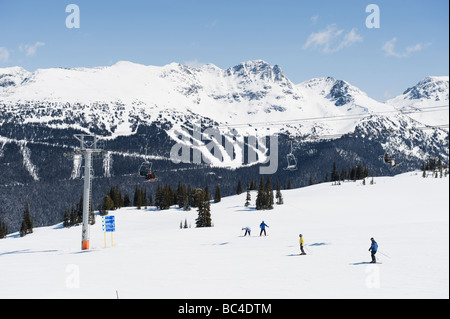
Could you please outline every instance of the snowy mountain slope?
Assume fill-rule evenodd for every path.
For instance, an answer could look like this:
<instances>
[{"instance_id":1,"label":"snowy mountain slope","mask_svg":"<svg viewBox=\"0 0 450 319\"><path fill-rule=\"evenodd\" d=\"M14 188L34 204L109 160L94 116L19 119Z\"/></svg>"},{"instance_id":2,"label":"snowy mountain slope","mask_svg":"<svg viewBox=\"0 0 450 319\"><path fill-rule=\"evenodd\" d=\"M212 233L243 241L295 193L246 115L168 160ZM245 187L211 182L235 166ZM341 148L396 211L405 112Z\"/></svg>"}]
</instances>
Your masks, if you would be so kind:
<instances>
[{"instance_id":1,"label":"snowy mountain slope","mask_svg":"<svg viewBox=\"0 0 450 319\"><path fill-rule=\"evenodd\" d=\"M420 134L424 139L417 138L413 144L402 134L429 124L429 116L433 116L433 123L443 124L448 121L448 112L426 112L426 119L420 114L410 114L397 104L381 103L372 99L358 88L345 81L332 78L317 78L295 85L289 80L278 65L273 66L261 60L244 62L224 70L210 64L196 68L174 63L160 67L142 65L123 61L107 67L62 69L40 69L31 74L19 67L0 69L0 125L15 123L21 126L40 125L54 129L72 129L101 135L105 139L113 140L118 137L136 135L139 127L154 125L165 134L174 142L179 142L180 132L191 132L194 124L202 128L215 127L224 136L240 137L281 133L296 136L338 136L358 130L377 139L381 133L395 131L394 136L382 141L386 151L401 148L410 149L421 148L421 150L408 151L407 155L428 154L429 148L444 154L448 148L445 131L432 129L433 141L427 138L427 132ZM420 99L425 103L424 96L448 103L448 78L445 87L445 77L421 80L420 88L407 90L408 101ZM221 136L217 141L216 150L222 150L223 160L216 161L204 144L201 137L190 136L192 143L206 158L210 158L215 166L238 168L244 163L240 158L227 158ZM242 146L235 143L235 154L242 154ZM168 156L171 145L163 144L168 149L158 151ZM259 163L265 160L264 154L258 152ZM19 139L24 137L7 136Z\"/></svg>"},{"instance_id":2,"label":"snowy mountain slope","mask_svg":"<svg viewBox=\"0 0 450 319\"><path fill-rule=\"evenodd\" d=\"M245 121L250 118L254 118L253 114L264 117L265 114L283 112L287 107L282 104L294 105L300 98L293 85L284 75L278 66L273 67L262 61L249 61L223 71L212 65L207 65L197 69L174 63L161 67L146 66L127 62L119 62L110 67L67 69L46 69L38 70L31 75L26 82L20 85L0 89L2 111L12 117L17 117L27 122L43 122L58 126L73 118L80 125L86 127L89 122L117 135L130 134L136 121L144 123L164 119L171 121L172 113L193 114L222 122L233 120ZM164 111L170 111L167 117Z\"/></svg>"},{"instance_id":3,"label":"snowy mountain slope","mask_svg":"<svg viewBox=\"0 0 450 319\"><path fill-rule=\"evenodd\" d=\"M325 133L331 134L352 132L357 124L364 118L372 114L381 113L390 113L394 111L393 107L370 98L358 88L342 80L337 80L331 77L326 78L316 78L298 84L297 87L302 93L310 111L312 117L324 117L326 118L318 123L326 123L335 128Z\"/></svg>"},{"instance_id":4,"label":"snowy mountain slope","mask_svg":"<svg viewBox=\"0 0 450 319\"><path fill-rule=\"evenodd\" d=\"M412 118L427 125L437 125L448 124L449 112L448 106L449 104L449 76L429 76L419 82L419 83L412 87L407 89L403 94L385 102L391 105L405 113ZM407 114L412 111L417 112L413 114Z\"/></svg>"},{"instance_id":5,"label":"snowy mountain slope","mask_svg":"<svg viewBox=\"0 0 450 319\"><path fill-rule=\"evenodd\" d=\"M63 228L59 225L35 229L34 233L21 238L14 233L0 241L0 298L116 298L116 290L121 298L174 298L191 299L202 298L293 299L316 298L391 298L406 299L434 298L449 299L449 178L423 178L419 172L389 177L375 178L375 185L348 182L338 186L327 183L282 192L285 204L270 211L255 211L253 206L244 207L245 194L223 198L221 203L210 205L214 228L194 229L196 211L184 212L174 207L168 211L140 210L125 208L111 213L116 218L116 231L113 236L114 247L111 247L111 236L107 233L105 249L100 216L91 228L91 250L80 253L81 227ZM363 264L370 260L369 245L371 236L379 243L378 259L382 265ZM298 236L302 232L308 255L299 257ZM263 219L268 226L268 237L259 237L259 225ZM251 237L242 237L244 226L251 226ZM186 219L192 228L179 230L179 224ZM252 205L257 194L252 193Z\"/></svg>"},{"instance_id":6,"label":"snowy mountain slope","mask_svg":"<svg viewBox=\"0 0 450 319\"><path fill-rule=\"evenodd\" d=\"M28 80L31 75L31 73L20 67L12 67L8 68L0 68L0 90L7 91L11 91L15 87L19 86L23 83Z\"/></svg>"},{"instance_id":7,"label":"snowy mountain slope","mask_svg":"<svg viewBox=\"0 0 450 319\"><path fill-rule=\"evenodd\" d=\"M281 123L276 126L278 131L289 131L293 135L349 133L355 127L359 119L326 121L317 120L283 123L288 120L357 115L362 117L367 114L396 111L390 104L380 103L368 97L364 92L344 81L331 78L314 79L295 85L288 79L278 65L272 66L261 60L245 62L224 70L210 64L195 68L173 63L160 67L143 65L122 61L109 67L62 69L40 69L33 73L17 68L2 69L4 86L0 86L0 107L3 121L14 119L23 123L42 123L56 127L70 127L87 130L97 128L113 136L129 135L135 132L137 126L157 121L184 122L186 116L194 117L198 120L205 118L223 125L238 125L240 131L261 129L261 123ZM260 123L250 128L248 123Z\"/></svg>"}]
</instances>

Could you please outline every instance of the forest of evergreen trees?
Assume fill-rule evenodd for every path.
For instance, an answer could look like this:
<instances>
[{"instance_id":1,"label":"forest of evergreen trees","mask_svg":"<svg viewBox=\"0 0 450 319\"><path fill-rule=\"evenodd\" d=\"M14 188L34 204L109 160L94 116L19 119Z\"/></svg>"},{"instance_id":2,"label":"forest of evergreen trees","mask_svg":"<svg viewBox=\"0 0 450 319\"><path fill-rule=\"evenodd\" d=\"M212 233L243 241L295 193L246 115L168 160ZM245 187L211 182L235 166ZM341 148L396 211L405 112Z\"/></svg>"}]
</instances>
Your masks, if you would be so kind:
<instances>
[{"instance_id":1,"label":"forest of evergreen trees","mask_svg":"<svg viewBox=\"0 0 450 319\"><path fill-rule=\"evenodd\" d=\"M123 193L118 185L112 186L104 196L101 204L96 207L101 215L106 215L109 211L132 206L138 209L146 208L150 206L160 210L166 210L175 205L187 212L194 207L198 213L198 217L195 222L195 227L209 227L213 225L211 217L211 208L210 204L212 197L215 203L221 202L221 189L219 183L215 186L213 198L208 184L203 188L193 187L189 184L178 183L177 187L173 188L168 184L157 184L155 194L149 194L145 187L136 184L133 194ZM239 178L236 183L236 194L242 194L245 187L247 192L244 206L248 207L253 204L257 210L272 210L275 204L282 205L284 201L281 190L291 188L290 179L284 186L277 181L274 199L274 190L270 176L259 176L259 182L253 178L243 183ZM315 182L310 175L308 185L324 182L338 182L348 180L355 181L369 177L369 168L359 163L355 166L344 168L338 168L335 161L331 166L331 172L327 173L322 181ZM64 228L82 224L83 202L82 196L79 201L64 211L63 222ZM422 164L422 169L425 177L429 175L425 172L433 172L433 176L443 176L448 174L448 169L440 157L435 159L431 158ZM23 219L20 230L20 236L24 236L33 231L33 224L28 203L24 208ZM0 219L0 239L5 238L8 231L7 224ZM89 217L90 224L95 223L93 208L91 206ZM251 191L257 191L256 197L252 203ZM179 227L188 228L187 220L183 226L182 222Z\"/></svg>"},{"instance_id":2,"label":"forest of evergreen trees","mask_svg":"<svg viewBox=\"0 0 450 319\"><path fill-rule=\"evenodd\" d=\"M145 208L152 206L159 210L166 210L175 205L187 212L195 207L198 212L198 217L195 222L196 227L211 227L212 225L210 200L211 202L211 195L208 184L203 188L194 188L189 184L183 184L180 181L175 189L167 184L162 185L158 184L156 188L155 194L147 194L146 189L136 184L134 192L131 197L128 193L122 193L118 185L112 186L103 198L102 204L97 207L100 215L106 215L109 211L132 206L138 209ZM247 207L251 205L251 196L250 191L256 190L255 206L256 210L269 210L273 209L275 201L277 205L282 205L284 202L281 191L282 187L279 181L277 182L275 195L270 175L265 178L260 176L259 183L253 178L245 184L247 193L245 204L243 205ZM330 175L326 174L324 182L333 181L356 180L366 178L369 174L368 168L360 164L350 168L338 171L336 163L333 163ZM81 197L78 203L65 210L63 220L63 226L66 227L82 224L83 199ZM24 213L23 230L21 228L21 236L32 231L28 205ZM214 202L217 203L221 201L221 192L220 185L217 183L214 193ZM237 179L236 194L243 194L244 188L241 179ZM7 232L6 224L0 222L0 235ZM96 223L91 206L90 221L91 224ZM287 183L283 188L288 189L292 188L289 179ZM429 162L426 167L432 167L435 162ZM309 184L313 184L311 177ZM183 228L187 227L186 221Z\"/></svg>"},{"instance_id":3,"label":"forest of evergreen trees","mask_svg":"<svg viewBox=\"0 0 450 319\"><path fill-rule=\"evenodd\" d=\"M449 174L448 167L445 163L444 164L440 155L437 159L433 158L428 159L428 160L423 163L421 168L423 177L428 177L430 172L433 177L445 177Z\"/></svg>"},{"instance_id":4,"label":"forest of evergreen trees","mask_svg":"<svg viewBox=\"0 0 450 319\"><path fill-rule=\"evenodd\" d=\"M34 222L31 216L29 205L27 202L24 209L23 216L19 233L20 237L23 237L28 234L33 233ZM7 238L6 237L8 233L8 228L6 224L0 218L0 239L5 238Z\"/></svg>"}]
</instances>

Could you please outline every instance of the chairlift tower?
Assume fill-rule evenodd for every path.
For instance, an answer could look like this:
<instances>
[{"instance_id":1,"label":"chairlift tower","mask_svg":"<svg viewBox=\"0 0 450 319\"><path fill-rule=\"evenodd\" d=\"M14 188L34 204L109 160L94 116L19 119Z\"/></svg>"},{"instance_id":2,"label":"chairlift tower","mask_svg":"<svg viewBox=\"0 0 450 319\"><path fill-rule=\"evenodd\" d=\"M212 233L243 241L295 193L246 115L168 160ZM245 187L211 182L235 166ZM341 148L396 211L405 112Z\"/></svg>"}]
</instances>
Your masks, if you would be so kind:
<instances>
[{"instance_id":1,"label":"chairlift tower","mask_svg":"<svg viewBox=\"0 0 450 319\"><path fill-rule=\"evenodd\" d=\"M89 231L89 215L91 200L92 176L92 155L102 153L104 150L97 148L97 144L98 140L96 136L87 134L75 134L74 136L80 143L80 150L75 151L75 154L79 154L83 155L85 160L84 175L83 205L82 228L82 250L89 250L89 240L90 236Z\"/></svg>"}]
</instances>

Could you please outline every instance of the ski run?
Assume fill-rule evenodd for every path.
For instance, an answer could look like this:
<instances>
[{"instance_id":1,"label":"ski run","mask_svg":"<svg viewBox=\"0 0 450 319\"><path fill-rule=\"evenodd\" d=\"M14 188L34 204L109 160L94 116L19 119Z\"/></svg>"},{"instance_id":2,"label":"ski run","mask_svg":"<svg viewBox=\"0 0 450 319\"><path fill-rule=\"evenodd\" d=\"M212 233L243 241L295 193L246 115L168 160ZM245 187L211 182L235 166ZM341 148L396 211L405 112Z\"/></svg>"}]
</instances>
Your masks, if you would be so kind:
<instances>
[{"instance_id":1,"label":"ski run","mask_svg":"<svg viewBox=\"0 0 450 319\"><path fill-rule=\"evenodd\" d=\"M221 199L221 203L211 203L212 228L195 228L196 209L186 212L175 207L165 211L157 211L154 207L138 210L132 206L108 213L115 217L115 233L102 232L102 218L97 215L96 223L90 227L90 251L81 251L81 226L65 228L60 224L49 227L35 228L33 233L21 238L16 232L0 240L0 298L117 298L155 298L176 299L216 298L289 299L318 298L449 298L449 178L423 178L420 172L410 172L391 177L374 177L374 183L346 182L340 185L325 183L297 189L283 191L284 205L275 205L274 210L258 211L253 206L256 194L252 192L252 205L244 207L246 193ZM368 264L371 260L369 249L371 236L378 242L377 264ZM306 255L300 257L299 234L303 235ZM261 221L266 223L267 236L259 236ZM244 227L251 227L251 235L244 236ZM179 229L186 220L190 228Z\"/></svg>"}]
</instances>

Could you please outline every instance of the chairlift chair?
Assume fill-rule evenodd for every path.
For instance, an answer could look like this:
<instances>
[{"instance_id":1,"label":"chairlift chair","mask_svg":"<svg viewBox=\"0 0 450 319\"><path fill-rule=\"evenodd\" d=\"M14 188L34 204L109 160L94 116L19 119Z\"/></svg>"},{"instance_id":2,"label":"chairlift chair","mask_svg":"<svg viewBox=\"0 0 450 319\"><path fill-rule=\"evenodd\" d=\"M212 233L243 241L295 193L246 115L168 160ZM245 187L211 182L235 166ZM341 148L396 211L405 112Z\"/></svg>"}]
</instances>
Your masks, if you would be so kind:
<instances>
[{"instance_id":1,"label":"chairlift chair","mask_svg":"<svg viewBox=\"0 0 450 319\"><path fill-rule=\"evenodd\" d=\"M290 153L291 154L287 154L287 162L288 164L286 168L284 168L284 170L291 171L296 171L297 169L297 161L294 155Z\"/></svg>"},{"instance_id":2,"label":"chairlift chair","mask_svg":"<svg viewBox=\"0 0 450 319\"><path fill-rule=\"evenodd\" d=\"M140 176L144 176L146 180L152 182L156 181L156 177L154 173L152 171L152 163L147 161L144 161L140 166L139 170L139 174Z\"/></svg>"},{"instance_id":3,"label":"chairlift chair","mask_svg":"<svg viewBox=\"0 0 450 319\"><path fill-rule=\"evenodd\" d=\"M396 159L394 159L390 156L391 155L387 153L383 156L385 157L381 156L381 157L384 163L388 165L391 165L391 167L395 167L397 164L395 160Z\"/></svg>"},{"instance_id":4,"label":"chairlift chair","mask_svg":"<svg viewBox=\"0 0 450 319\"><path fill-rule=\"evenodd\" d=\"M293 153L293 142L294 138L290 136L289 140L291 144L291 150L289 154L287 154L287 167L282 169L288 171L296 171L297 169L297 160Z\"/></svg>"}]
</instances>

